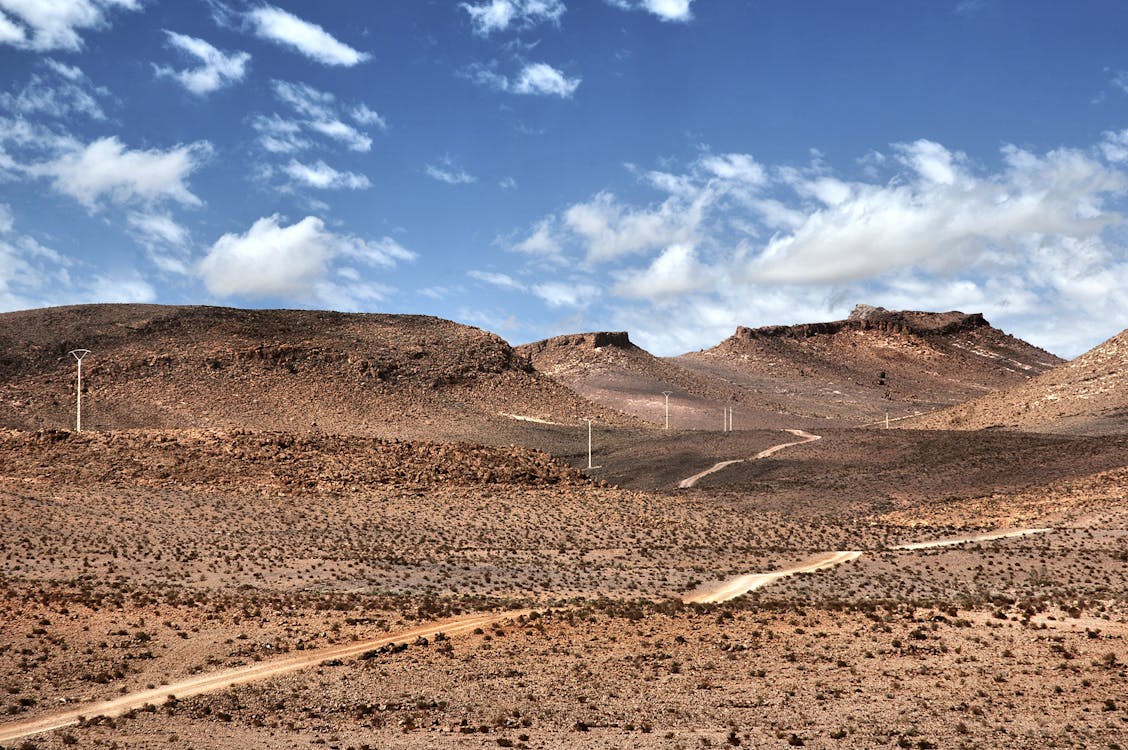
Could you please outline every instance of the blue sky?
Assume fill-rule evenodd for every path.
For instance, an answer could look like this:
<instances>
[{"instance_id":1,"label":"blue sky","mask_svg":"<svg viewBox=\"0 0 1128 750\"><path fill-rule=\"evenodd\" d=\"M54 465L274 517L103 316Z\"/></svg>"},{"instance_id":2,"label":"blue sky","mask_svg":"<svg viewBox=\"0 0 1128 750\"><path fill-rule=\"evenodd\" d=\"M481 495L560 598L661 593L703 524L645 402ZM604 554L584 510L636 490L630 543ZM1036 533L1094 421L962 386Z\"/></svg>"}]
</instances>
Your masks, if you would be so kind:
<instances>
[{"instance_id":1,"label":"blue sky","mask_svg":"<svg viewBox=\"0 0 1128 750\"><path fill-rule=\"evenodd\" d=\"M673 354L713 345L737 327L841 319L858 301L898 309L983 311L994 324L1058 354L1074 356L1128 326L1128 47L1128 5L1110 0L872 0L505 0L349 2L199 0L0 0L0 309L121 301L427 313L487 328L515 343L581 330L624 329L654 353Z\"/></svg>"}]
</instances>

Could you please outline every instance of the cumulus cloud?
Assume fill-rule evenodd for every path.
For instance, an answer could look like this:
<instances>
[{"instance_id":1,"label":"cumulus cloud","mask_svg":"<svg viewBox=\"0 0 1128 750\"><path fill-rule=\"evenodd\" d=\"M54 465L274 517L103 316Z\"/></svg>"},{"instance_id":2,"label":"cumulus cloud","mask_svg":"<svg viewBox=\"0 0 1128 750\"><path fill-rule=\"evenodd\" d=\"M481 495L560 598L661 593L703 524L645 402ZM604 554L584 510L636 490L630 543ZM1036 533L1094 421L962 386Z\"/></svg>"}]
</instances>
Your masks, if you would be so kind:
<instances>
[{"instance_id":1,"label":"cumulus cloud","mask_svg":"<svg viewBox=\"0 0 1128 750\"><path fill-rule=\"evenodd\" d=\"M624 205L611 193L601 192L590 201L573 205L564 210L563 219L564 226L584 244L588 262L600 262L635 253L662 248L679 243L691 245L696 243L708 196L704 195L687 204L680 200L671 198L655 207L632 208Z\"/></svg>"},{"instance_id":2,"label":"cumulus cloud","mask_svg":"<svg viewBox=\"0 0 1128 750\"><path fill-rule=\"evenodd\" d=\"M26 116L39 115L61 119L77 114L96 120L105 120L105 114L98 100L108 95L107 89L93 86L80 68L64 64L47 57L43 62L43 73L34 73L26 86L18 92L0 92L0 108Z\"/></svg>"},{"instance_id":3,"label":"cumulus cloud","mask_svg":"<svg viewBox=\"0 0 1128 750\"><path fill-rule=\"evenodd\" d=\"M828 283L865 278L894 269L920 264L937 271L964 266L993 245L1011 244L1026 235L1090 236L1120 219L1102 208L1105 195L1123 191L1126 178L1080 150L1059 149L1040 156L1011 146L1003 149L1004 170L986 177L974 175L960 163L964 160L935 143L919 142L895 147L903 164L913 169L909 179L884 185L861 183L850 185L848 196L813 211L792 233L776 236L746 266L747 277L765 282Z\"/></svg>"},{"instance_id":4,"label":"cumulus cloud","mask_svg":"<svg viewBox=\"0 0 1128 750\"><path fill-rule=\"evenodd\" d=\"M692 20L691 7L693 0L606 0L610 5L625 10L643 10L656 16L663 21L674 22L687 22Z\"/></svg>"},{"instance_id":5,"label":"cumulus cloud","mask_svg":"<svg viewBox=\"0 0 1128 750\"><path fill-rule=\"evenodd\" d=\"M196 269L209 292L219 297L281 297L304 302L354 299L381 293L383 286L366 286L350 263L358 263L370 267L394 267L398 262L412 260L417 256L389 237L371 241L329 230L320 218L310 216L287 226L278 214L258 219L246 232L225 234L213 244ZM356 287L350 297L349 287Z\"/></svg>"},{"instance_id":6,"label":"cumulus cloud","mask_svg":"<svg viewBox=\"0 0 1128 750\"><path fill-rule=\"evenodd\" d=\"M79 32L104 28L109 25L109 16L115 9L138 10L141 6L141 0L0 0L0 42L24 49L39 51L57 50L78 51L83 47L83 41Z\"/></svg>"},{"instance_id":7,"label":"cumulus cloud","mask_svg":"<svg viewBox=\"0 0 1128 750\"><path fill-rule=\"evenodd\" d=\"M212 154L212 148L206 140L165 150L130 150L115 137L105 137L86 145L76 144L51 161L26 167L26 173L50 178L55 191L74 198L91 210L96 209L102 197L119 204L135 202L152 203L165 199L191 206L201 205L200 199L188 190L186 179Z\"/></svg>"},{"instance_id":8,"label":"cumulus cloud","mask_svg":"<svg viewBox=\"0 0 1128 750\"><path fill-rule=\"evenodd\" d=\"M365 175L349 172L342 172L335 169L320 160L311 165L292 160L283 170L291 179L306 186L321 189L367 189L372 185Z\"/></svg>"},{"instance_id":9,"label":"cumulus cloud","mask_svg":"<svg viewBox=\"0 0 1128 750\"><path fill-rule=\"evenodd\" d=\"M527 29L545 22L558 23L566 8L562 0L486 0L477 4L461 3L460 7L468 13L475 33L482 36L488 36L495 32L503 31L512 26L518 29Z\"/></svg>"},{"instance_id":10,"label":"cumulus cloud","mask_svg":"<svg viewBox=\"0 0 1128 750\"><path fill-rule=\"evenodd\" d=\"M571 97L583 81L578 77L570 78L561 71L546 63L527 63L513 79L491 68L480 65L471 66L465 73L466 77L478 84L500 91L522 95Z\"/></svg>"},{"instance_id":11,"label":"cumulus cloud","mask_svg":"<svg viewBox=\"0 0 1128 750\"><path fill-rule=\"evenodd\" d=\"M301 135L303 128L300 122L286 119L275 114L270 116L260 115L253 118L252 127L258 133L260 145L267 151L273 153L289 154L304 150L312 146L311 141Z\"/></svg>"},{"instance_id":12,"label":"cumulus cloud","mask_svg":"<svg viewBox=\"0 0 1128 750\"><path fill-rule=\"evenodd\" d=\"M351 67L368 60L370 56L339 41L319 25L304 20L286 11L270 5L263 5L248 12L246 16L255 34L261 38L293 49L315 61L325 65Z\"/></svg>"},{"instance_id":13,"label":"cumulus cloud","mask_svg":"<svg viewBox=\"0 0 1128 750\"><path fill-rule=\"evenodd\" d=\"M599 307L601 319L576 324L627 328L653 352L668 354L713 345L735 327L843 318L858 301L892 308L983 312L995 325L1065 356L1074 356L1123 328L1128 307L1128 229L1121 218L1128 194L1128 135L1110 131L1089 148L1062 148L1040 153L1012 146L1002 147L994 166L930 140L901 143L852 163L853 173L837 173L816 154L808 166L762 164L746 154L703 154L680 169L666 162L661 171L642 171L628 164L639 191L629 200L608 190L547 216L509 248L530 253L527 287L551 308L572 306L585 315L584 294L567 294L567 288L583 285L599 289L598 279L612 278L611 301ZM581 275L569 283L559 282L557 267L544 267L544 256L571 262ZM659 200L646 200L647 191L658 191Z\"/></svg>"},{"instance_id":14,"label":"cumulus cloud","mask_svg":"<svg viewBox=\"0 0 1128 750\"><path fill-rule=\"evenodd\" d=\"M247 52L224 53L205 40L165 30L168 44L198 61L198 66L182 70L178 70L165 66L154 66L157 75L171 78L177 81L191 93L198 96L204 96L221 88L241 81L246 74L247 66L251 56Z\"/></svg>"},{"instance_id":15,"label":"cumulus cloud","mask_svg":"<svg viewBox=\"0 0 1128 750\"><path fill-rule=\"evenodd\" d=\"M388 126L386 119L377 112L374 111L362 103L352 108L350 112L352 119L361 125L368 126L373 126L381 130L386 130Z\"/></svg>"}]
</instances>

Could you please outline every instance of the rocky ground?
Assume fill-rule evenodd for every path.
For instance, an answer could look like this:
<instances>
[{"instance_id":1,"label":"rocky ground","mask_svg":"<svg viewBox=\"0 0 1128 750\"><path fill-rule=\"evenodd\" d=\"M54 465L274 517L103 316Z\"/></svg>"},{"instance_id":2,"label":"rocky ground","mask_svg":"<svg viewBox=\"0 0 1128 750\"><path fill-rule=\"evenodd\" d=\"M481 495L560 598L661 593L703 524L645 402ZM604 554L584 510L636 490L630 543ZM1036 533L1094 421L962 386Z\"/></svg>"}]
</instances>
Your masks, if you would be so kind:
<instances>
[{"instance_id":1,"label":"rocky ground","mask_svg":"<svg viewBox=\"0 0 1128 750\"><path fill-rule=\"evenodd\" d=\"M1128 617L1128 489L1109 444L1090 439L1076 468L1052 459L1079 439L1004 437L980 432L945 444L900 431L838 432L765 461L778 493L740 473L711 475L720 485L691 491L629 490L590 481L566 465L535 451L270 433L4 433L4 454L0 596L0 704L12 722L217 670L396 632L461 613L526 608L535 614L445 639L418 639L282 676L34 736L13 746L246 747L696 747L716 745L763 747L1031 747L1123 745L1128 731L1124 691ZM728 604L684 606L678 597L704 582L792 565L816 551L862 550L861 558L831 569L788 578ZM1046 525L1051 531L1020 538L911 551L894 547L999 524ZM735 436L655 435L686 469ZM863 501L876 487L916 476L922 484L897 507ZM742 451L782 439L767 431L743 436ZM1007 460L990 492L990 454L1003 450Z\"/></svg>"}]
</instances>

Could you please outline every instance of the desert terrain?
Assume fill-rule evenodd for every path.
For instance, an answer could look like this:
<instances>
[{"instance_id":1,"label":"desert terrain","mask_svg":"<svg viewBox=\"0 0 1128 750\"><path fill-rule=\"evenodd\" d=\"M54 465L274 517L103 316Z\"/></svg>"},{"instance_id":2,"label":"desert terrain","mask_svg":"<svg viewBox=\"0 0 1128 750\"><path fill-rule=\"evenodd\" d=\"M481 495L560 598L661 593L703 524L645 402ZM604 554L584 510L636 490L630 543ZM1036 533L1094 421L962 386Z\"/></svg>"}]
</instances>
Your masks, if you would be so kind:
<instances>
[{"instance_id":1,"label":"desert terrain","mask_svg":"<svg viewBox=\"0 0 1128 750\"><path fill-rule=\"evenodd\" d=\"M515 349L491 334L434 318L98 305L0 315L0 559L0 746L29 748L90 747L190 748L639 747L1128 747L1128 432L1113 398L1095 390L1062 429L954 429L942 424L863 425L884 400L906 412L948 409L990 392L996 414L1050 377L1062 394L1090 356L1066 364L969 316L864 311L849 325L825 324L771 342L779 351L655 358L621 338L579 334ZM73 347L91 348L82 433L73 432ZM695 398L666 431L658 393L678 390ZM852 385L837 400L820 397L835 366ZM1116 374L1128 366L1124 347L1101 353L1100 368ZM808 364L813 374L779 373L781 349ZM743 403L732 432L721 430L720 406ZM886 384L861 380L877 366ZM588 468L588 419L592 419L592 468Z\"/></svg>"}]
</instances>

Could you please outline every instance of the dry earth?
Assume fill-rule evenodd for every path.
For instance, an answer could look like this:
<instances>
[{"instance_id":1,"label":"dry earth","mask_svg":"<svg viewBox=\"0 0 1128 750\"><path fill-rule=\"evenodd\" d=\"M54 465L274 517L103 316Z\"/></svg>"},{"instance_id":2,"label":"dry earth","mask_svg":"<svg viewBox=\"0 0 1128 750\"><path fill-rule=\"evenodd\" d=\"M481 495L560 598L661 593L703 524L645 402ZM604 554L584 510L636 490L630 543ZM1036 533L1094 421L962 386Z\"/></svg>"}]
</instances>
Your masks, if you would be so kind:
<instances>
[{"instance_id":1,"label":"dry earth","mask_svg":"<svg viewBox=\"0 0 1128 750\"><path fill-rule=\"evenodd\" d=\"M1014 429L1085 434L1114 434L1128 431L1128 331L1124 331L1074 360L1016 386L992 393L944 411L904 422L904 426L968 430L1000 427Z\"/></svg>"}]
</instances>

